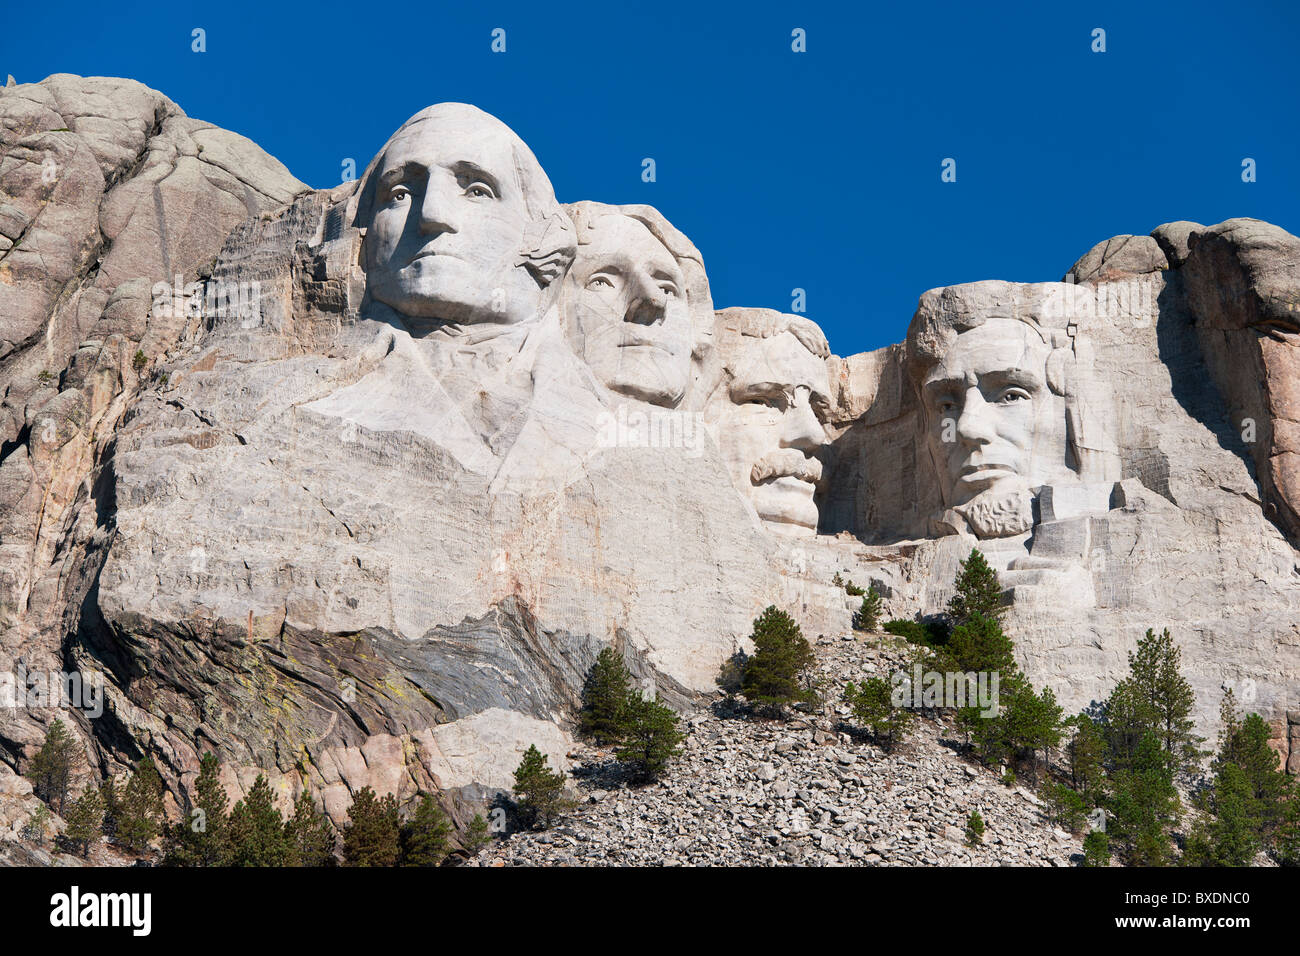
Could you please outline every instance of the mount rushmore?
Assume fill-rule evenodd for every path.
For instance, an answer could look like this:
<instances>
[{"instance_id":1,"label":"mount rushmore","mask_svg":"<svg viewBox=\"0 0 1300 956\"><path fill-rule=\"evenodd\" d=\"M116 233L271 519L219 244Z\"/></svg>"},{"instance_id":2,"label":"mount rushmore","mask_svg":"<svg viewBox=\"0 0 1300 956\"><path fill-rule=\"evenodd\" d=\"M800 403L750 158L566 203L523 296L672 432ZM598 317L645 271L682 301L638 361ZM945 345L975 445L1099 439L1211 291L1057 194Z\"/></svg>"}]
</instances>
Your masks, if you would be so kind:
<instances>
[{"instance_id":1,"label":"mount rushmore","mask_svg":"<svg viewBox=\"0 0 1300 956\"><path fill-rule=\"evenodd\" d=\"M1224 686L1266 718L1289 771L1300 771L1300 437L1300 239L1260 220L1172 224L1099 243L1053 283L977 282L926 291L900 345L840 358L810 318L758 308L715 309L701 252L654 207L559 202L540 162L513 130L471 105L439 103L402 124L357 181L313 191L247 139L187 117L172 101L134 81L61 75L0 91L0 673L73 675L103 693L101 712L30 705L21 681L0 702L0 761L21 770L56 715L74 723L99 774L151 754L175 795L192 780L204 751L219 752L236 796L262 771L288 799L309 784L338 821L361 786L400 795L437 788L453 809L503 786L530 743L563 767L584 676L602 648L616 646L638 681L680 709L700 702L765 605L786 607L810 635L847 632L854 603L832 579L875 585L894 618L941 612L959 561L978 545L999 571L1022 666L1073 710L1105 697L1146 628L1171 628L1198 698L1198 730L1211 736Z\"/></svg>"}]
</instances>

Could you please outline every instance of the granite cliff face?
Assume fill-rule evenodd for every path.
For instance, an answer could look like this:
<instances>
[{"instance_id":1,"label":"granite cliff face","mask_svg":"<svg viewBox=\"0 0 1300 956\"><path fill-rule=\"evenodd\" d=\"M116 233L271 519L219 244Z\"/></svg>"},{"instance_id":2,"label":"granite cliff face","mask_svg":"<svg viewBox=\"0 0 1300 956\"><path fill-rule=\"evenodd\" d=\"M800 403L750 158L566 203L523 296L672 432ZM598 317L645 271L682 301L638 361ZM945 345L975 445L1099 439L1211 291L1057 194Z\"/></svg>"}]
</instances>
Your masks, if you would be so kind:
<instances>
[{"instance_id":1,"label":"granite cliff face","mask_svg":"<svg viewBox=\"0 0 1300 956\"><path fill-rule=\"evenodd\" d=\"M362 785L401 796L435 788L461 818L536 744L563 766L583 677L602 647L617 646L638 679L684 710L699 700L769 602L791 609L812 635L846 632L852 611L833 574L879 584L892 617L939 611L959 560L978 545L1002 571L1011 625L1029 675L1077 709L1105 695L1146 627L1171 627L1198 694L1201 733L1212 734L1221 685L1275 723L1277 748L1300 770L1285 718L1300 707L1293 348L1300 309L1300 240L1258 220L1161 225L1150 237L1115 237L1086 253L1063 283L977 282L926 292L902 345L840 359L810 320L761 309L715 309L700 251L652 207L558 202L539 162L511 130L472 107L445 103L416 115L386 143L358 182L311 191L250 142L187 117L168 99L130 81L59 76L0 92L0 438L0 664L5 673L70 674L103 689L102 715L72 711L96 772L110 773L148 752L178 795L209 748L222 755L235 797L262 771L287 799L309 785L337 820ZM21 767L59 710L0 705L0 758Z\"/></svg>"}]
</instances>

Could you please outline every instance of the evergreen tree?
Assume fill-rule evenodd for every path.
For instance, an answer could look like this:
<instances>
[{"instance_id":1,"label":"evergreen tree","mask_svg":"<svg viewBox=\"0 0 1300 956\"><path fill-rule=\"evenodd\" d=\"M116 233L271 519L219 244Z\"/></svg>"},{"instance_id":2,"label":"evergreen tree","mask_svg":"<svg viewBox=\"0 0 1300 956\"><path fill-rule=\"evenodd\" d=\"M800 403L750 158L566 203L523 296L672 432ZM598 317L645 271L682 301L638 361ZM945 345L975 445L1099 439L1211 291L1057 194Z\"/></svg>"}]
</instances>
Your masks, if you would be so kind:
<instances>
[{"instance_id":1,"label":"evergreen tree","mask_svg":"<svg viewBox=\"0 0 1300 956\"><path fill-rule=\"evenodd\" d=\"M89 785L83 792L70 806L65 816L66 826L63 836L77 854L84 858L88 856L90 844L96 840L100 834L104 815L104 804L100 789Z\"/></svg>"},{"instance_id":2,"label":"evergreen tree","mask_svg":"<svg viewBox=\"0 0 1300 956\"><path fill-rule=\"evenodd\" d=\"M800 687L799 678L814 660L813 651L798 625L787 613L769 605L755 621L751 637L755 647L755 654L748 659L741 689L742 694L751 702L778 713L784 705L808 697L806 690Z\"/></svg>"},{"instance_id":3,"label":"evergreen tree","mask_svg":"<svg viewBox=\"0 0 1300 956\"><path fill-rule=\"evenodd\" d=\"M415 811L400 828L401 862L403 866L416 867L431 867L440 865L445 859L449 850L449 838L453 828L445 813L431 793L423 793Z\"/></svg>"},{"instance_id":4,"label":"evergreen tree","mask_svg":"<svg viewBox=\"0 0 1300 956\"><path fill-rule=\"evenodd\" d=\"M1013 674L1008 693L1004 695L1002 712L997 719L1001 724L1006 747L1014 752L1028 753L1034 778L1037 779L1036 751L1042 750L1045 768L1049 763L1050 749L1060 744L1062 723L1062 709L1056 702L1053 692L1047 687L1037 696L1028 681L1018 674Z\"/></svg>"},{"instance_id":5,"label":"evergreen tree","mask_svg":"<svg viewBox=\"0 0 1300 956\"><path fill-rule=\"evenodd\" d=\"M1127 843L1129 864L1144 866L1160 866L1169 862L1172 850L1168 827L1177 821L1180 807L1174 784L1174 768L1158 737L1148 731L1135 748L1130 759L1112 775L1108 804L1113 818L1112 833Z\"/></svg>"},{"instance_id":6,"label":"evergreen tree","mask_svg":"<svg viewBox=\"0 0 1300 956\"><path fill-rule=\"evenodd\" d=\"M467 829L462 841L465 851L471 856L476 854L491 841L492 837L487 820L480 814L476 814Z\"/></svg>"},{"instance_id":7,"label":"evergreen tree","mask_svg":"<svg viewBox=\"0 0 1300 956\"><path fill-rule=\"evenodd\" d=\"M1003 631L997 619L976 611L953 629L948 639L947 652L957 670L1000 674L1000 682L1005 683L1016 670L1013 641Z\"/></svg>"},{"instance_id":8,"label":"evergreen tree","mask_svg":"<svg viewBox=\"0 0 1300 956\"><path fill-rule=\"evenodd\" d=\"M56 718L50 725L42 746L32 760L26 775L32 784L35 794L59 814L63 812L73 775L82 759L81 749L75 737L70 734L61 720Z\"/></svg>"},{"instance_id":9,"label":"evergreen tree","mask_svg":"<svg viewBox=\"0 0 1300 956\"><path fill-rule=\"evenodd\" d=\"M1241 867L1250 865L1261 847L1259 816L1261 811L1246 774L1236 765L1225 763L1216 776L1209 805L1214 817L1199 822L1188 837L1183 860L1184 865Z\"/></svg>"},{"instance_id":10,"label":"evergreen tree","mask_svg":"<svg viewBox=\"0 0 1300 956\"><path fill-rule=\"evenodd\" d=\"M518 806L528 821L530 825L548 827L555 816L566 808L567 802L564 796L564 774L550 769L548 765L548 757L540 752L535 745L530 745L514 773L515 783L512 789L518 798Z\"/></svg>"},{"instance_id":11,"label":"evergreen tree","mask_svg":"<svg viewBox=\"0 0 1300 956\"><path fill-rule=\"evenodd\" d=\"M1072 832L1080 832L1085 821L1086 804L1082 795L1061 783L1049 780L1044 789L1044 795L1051 810L1052 819L1059 825Z\"/></svg>"},{"instance_id":12,"label":"evergreen tree","mask_svg":"<svg viewBox=\"0 0 1300 956\"><path fill-rule=\"evenodd\" d=\"M100 787L100 793L104 809L103 820L101 826L103 834L111 839L117 838L122 811L120 795L118 795L114 778L110 775L103 782Z\"/></svg>"},{"instance_id":13,"label":"evergreen tree","mask_svg":"<svg viewBox=\"0 0 1300 956\"><path fill-rule=\"evenodd\" d=\"M1105 780L1104 760L1106 753L1105 740L1102 729L1097 722L1082 712L1069 722L1075 732L1066 749L1072 787L1077 792L1081 794L1088 806L1096 806L1102 797Z\"/></svg>"},{"instance_id":14,"label":"evergreen tree","mask_svg":"<svg viewBox=\"0 0 1300 956\"><path fill-rule=\"evenodd\" d=\"M611 648L604 648L588 674L583 691L584 705L579 715L579 728L582 733L590 735L600 744L617 743L623 736L625 715L632 698L631 675L618 654Z\"/></svg>"},{"instance_id":15,"label":"evergreen tree","mask_svg":"<svg viewBox=\"0 0 1300 956\"><path fill-rule=\"evenodd\" d=\"M619 760L628 761L634 766L637 778L643 781L656 779L671 758L680 753L680 745L686 735L680 729L679 716L656 696L652 699L631 694L625 710L623 740L616 754Z\"/></svg>"},{"instance_id":16,"label":"evergreen tree","mask_svg":"<svg viewBox=\"0 0 1300 956\"><path fill-rule=\"evenodd\" d=\"M177 823L166 828L164 858L168 865L209 867L222 865L229 861L228 819L227 814L228 796L219 779L220 765L217 757L210 752L201 757L199 774L195 781L194 796L188 814Z\"/></svg>"},{"instance_id":17,"label":"evergreen tree","mask_svg":"<svg viewBox=\"0 0 1300 956\"><path fill-rule=\"evenodd\" d=\"M229 819L229 863L236 866L279 867L290 863L290 850L283 819L274 801L274 795L264 775L259 774L245 798L237 803L231 811Z\"/></svg>"},{"instance_id":18,"label":"evergreen tree","mask_svg":"<svg viewBox=\"0 0 1300 956\"><path fill-rule=\"evenodd\" d=\"M1002 590L995 571L989 566L983 554L977 549L973 549L968 557L961 562L955 582L955 592L948 605L947 614L954 628L966 623L978 614L997 621L1002 613Z\"/></svg>"},{"instance_id":19,"label":"evergreen tree","mask_svg":"<svg viewBox=\"0 0 1300 956\"><path fill-rule=\"evenodd\" d=\"M968 845L975 846L982 844L986 828L983 819L978 810L973 810L969 816L966 829L966 836Z\"/></svg>"},{"instance_id":20,"label":"evergreen tree","mask_svg":"<svg viewBox=\"0 0 1300 956\"><path fill-rule=\"evenodd\" d=\"M871 732L875 741L890 751L904 740L915 719L915 714L907 708L895 706L890 682L879 675L865 678L860 685L849 683L844 690L844 699L852 709L856 720Z\"/></svg>"},{"instance_id":21,"label":"evergreen tree","mask_svg":"<svg viewBox=\"0 0 1300 956\"><path fill-rule=\"evenodd\" d=\"M882 600L873 583L863 598L859 609L854 616L852 625L855 630L870 632L876 631L879 626L879 619L882 609Z\"/></svg>"},{"instance_id":22,"label":"evergreen tree","mask_svg":"<svg viewBox=\"0 0 1300 956\"><path fill-rule=\"evenodd\" d=\"M336 841L335 829L326 814L317 808L309 791L304 787L295 800L293 814L286 820L284 825L290 865L315 868L333 866L335 862L334 852Z\"/></svg>"},{"instance_id":23,"label":"evergreen tree","mask_svg":"<svg viewBox=\"0 0 1300 956\"><path fill-rule=\"evenodd\" d=\"M117 839L130 850L137 853L143 853L159 832L159 823L163 816L163 782L151 758L146 756L136 766L123 789L115 823Z\"/></svg>"},{"instance_id":24,"label":"evergreen tree","mask_svg":"<svg viewBox=\"0 0 1300 956\"><path fill-rule=\"evenodd\" d=\"M1180 673L1181 653L1167 628L1158 636L1149 628L1145 637L1138 642L1137 650L1129 654L1130 673L1116 685L1107 703L1107 719L1111 732L1111 747L1117 761L1122 764L1132 759L1137 746L1147 733L1154 733L1165 751L1174 759L1176 768L1192 768L1203 756L1197 748L1202 739L1192 733L1193 722L1190 716L1195 703L1195 696L1190 684Z\"/></svg>"},{"instance_id":25,"label":"evergreen tree","mask_svg":"<svg viewBox=\"0 0 1300 956\"><path fill-rule=\"evenodd\" d=\"M1107 867L1110 863L1110 856L1109 839L1106 833L1100 830L1092 830L1086 836L1083 842L1084 858L1083 866L1088 867Z\"/></svg>"},{"instance_id":26,"label":"evergreen tree","mask_svg":"<svg viewBox=\"0 0 1300 956\"><path fill-rule=\"evenodd\" d=\"M345 827L343 838L343 854L346 865L361 867L395 866L400 860L399 815L395 797L390 793L380 800L369 786L357 792L348 812L349 822Z\"/></svg>"}]
</instances>

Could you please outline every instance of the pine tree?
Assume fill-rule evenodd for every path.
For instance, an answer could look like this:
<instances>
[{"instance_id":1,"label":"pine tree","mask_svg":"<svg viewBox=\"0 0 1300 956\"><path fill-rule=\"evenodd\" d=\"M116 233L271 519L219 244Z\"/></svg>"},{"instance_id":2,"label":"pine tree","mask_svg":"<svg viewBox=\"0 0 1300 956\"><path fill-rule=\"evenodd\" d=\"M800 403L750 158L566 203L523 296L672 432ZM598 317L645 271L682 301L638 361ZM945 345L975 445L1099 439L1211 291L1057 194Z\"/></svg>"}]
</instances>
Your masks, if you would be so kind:
<instances>
[{"instance_id":1,"label":"pine tree","mask_svg":"<svg viewBox=\"0 0 1300 956\"><path fill-rule=\"evenodd\" d=\"M194 788L194 797L188 814L178 822L166 828L164 858L168 865L209 867L223 865L230 857L227 807L228 796L219 779L220 765L217 757L211 751L202 757Z\"/></svg>"},{"instance_id":2,"label":"pine tree","mask_svg":"<svg viewBox=\"0 0 1300 956\"><path fill-rule=\"evenodd\" d=\"M274 795L264 775L259 774L244 799L238 802L231 811L229 819L229 858L231 865L254 867L279 867L290 863L290 851L281 814L275 804Z\"/></svg>"},{"instance_id":3,"label":"pine tree","mask_svg":"<svg viewBox=\"0 0 1300 956\"><path fill-rule=\"evenodd\" d=\"M1049 763L1050 749L1060 745L1062 724L1062 709L1056 702L1054 694L1049 688L1044 688L1039 694L1035 694L1031 685L1022 675L1014 674L1010 683L1009 692L1004 698L1004 708L998 719L1003 723L1006 745L1013 751L1028 752L1033 776L1037 779L1037 765L1036 752L1042 750L1045 768Z\"/></svg>"},{"instance_id":4,"label":"pine tree","mask_svg":"<svg viewBox=\"0 0 1300 956\"><path fill-rule=\"evenodd\" d=\"M652 699L632 694L625 708L622 744L616 752L618 759L632 763L637 778L642 781L655 780L670 760L680 752L680 745L686 736L680 729L679 716L656 696Z\"/></svg>"},{"instance_id":5,"label":"pine tree","mask_svg":"<svg viewBox=\"0 0 1300 956\"><path fill-rule=\"evenodd\" d=\"M315 868L335 865L334 851L336 842L335 829L326 814L317 808L309 791L304 787L295 800L293 813L285 822L284 827L290 865Z\"/></svg>"},{"instance_id":6,"label":"pine tree","mask_svg":"<svg viewBox=\"0 0 1300 956\"><path fill-rule=\"evenodd\" d=\"M357 792L348 812L349 822L344 829L343 852L346 865L361 867L395 866L400 860L399 815L395 797L391 793L379 800L369 786Z\"/></svg>"},{"instance_id":7,"label":"pine tree","mask_svg":"<svg viewBox=\"0 0 1300 956\"><path fill-rule=\"evenodd\" d=\"M955 628L969 621L977 614L997 621L1002 613L1002 590L995 571L989 566L983 554L977 549L973 549L968 557L961 562L955 582L955 592L948 605L947 612L951 625Z\"/></svg>"},{"instance_id":8,"label":"pine tree","mask_svg":"<svg viewBox=\"0 0 1300 956\"><path fill-rule=\"evenodd\" d=\"M84 858L88 856L90 844L100 836L104 813L104 801L99 789L89 785L71 805L65 815L66 826L63 837L72 846L75 853Z\"/></svg>"},{"instance_id":9,"label":"pine tree","mask_svg":"<svg viewBox=\"0 0 1300 956\"><path fill-rule=\"evenodd\" d=\"M82 759L81 749L76 738L71 735L61 720L56 718L50 725L42 746L32 760L27 773L28 779L32 782L35 794L60 815L64 810L72 777Z\"/></svg>"},{"instance_id":10,"label":"pine tree","mask_svg":"<svg viewBox=\"0 0 1300 956\"><path fill-rule=\"evenodd\" d=\"M1052 813L1052 819L1059 825L1072 832L1078 832L1082 829L1085 819L1086 804L1082 795L1061 783L1049 780L1044 788L1044 795Z\"/></svg>"},{"instance_id":11,"label":"pine tree","mask_svg":"<svg viewBox=\"0 0 1300 956\"><path fill-rule=\"evenodd\" d=\"M877 743L892 751L896 745L904 740L915 719L915 714L906 708L895 705L891 685L885 678L878 676L865 678L859 686L849 682L845 689L844 698L851 708L857 721L869 730Z\"/></svg>"},{"instance_id":12,"label":"pine tree","mask_svg":"<svg viewBox=\"0 0 1300 956\"><path fill-rule=\"evenodd\" d=\"M1110 863L1110 856L1109 839L1106 833L1100 830L1092 830L1086 836L1083 842L1084 858L1083 866L1088 867L1108 867Z\"/></svg>"},{"instance_id":13,"label":"pine tree","mask_svg":"<svg viewBox=\"0 0 1300 956\"><path fill-rule=\"evenodd\" d=\"M1237 710L1232 690L1227 690L1220 707L1222 727L1219 742L1219 751L1212 763L1214 779L1208 790L1208 805L1215 818L1200 825L1189 839L1187 858L1205 860L1204 865L1244 866L1250 863L1259 848L1267 848L1277 856L1285 856L1278 833L1285 823L1289 800L1294 799L1292 782L1280 768L1278 755L1269 744L1270 734L1268 726L1258 714L1252 713L1243 718Z\"/></svg>"},{"instance_id":14,"label":"pine tree","mask_svg":"<svg viewBox=\"0 0 1300 956\"><path fill-rule=\"evenodd\" d=\"M976 611L951 631L946 649L957 670L1000 674L1000 682L1006 682L1016 671L1013 642L1003 631L997 619Z\"/></svg>"},{"instance_id":15,"label":"pine tree","mask_svg":"<svg viewBox=\"0 0 1300 956\"><path fill-rule=\"evenodd\" d=\"M114 778L110 775L103 782L100 787L100 793L104 808L103 820L101 827L103 834L111 839L117 839L119 824L122 813L121 800L117 792Z\"/></svg>"},{"instance_id":16,"label":"pine tree","mask_svg":"<svg viewBox=\"0 0 1300 956\"><path fill-rule=\"evenodd\" d=\"M565 808L567 802L564 797L565 774L551 770L548 766L548 757L540 752L535 745L530 745L514 775L513 791L519 799L518 806L532 826L539 824L544 828L548 827L554 817Z\"/></svg>"},{"instance_id":17,"label":"pine tree","mask_svg":"<svg viewBox=\"0 0 1300 956\"><path fill-rule=\"evenodd\" d=\"M116 822L117 839L130 850L137 853L143 853L159 832L159 823L163 815L163 782L151 758L146 756L136 766L123 789Z\"/></svg>"},{"instance_id":18,"label":"pine tree","mask_svg":"<svg viewBox=\"0 0 1300 956\"><path fill-rule=\"evenodd\" d=\"M972 847L982 844L986 827L983 819L978 810L973 810L968 818L966 831L967 843Z\"/></svg>"},{"instance_id":19,"label":"pine tree","mask_svg":"<svg viewBox=\"0 0 1300 956\"><path fill-rule=\"evenodd\" d=\"M400 828L401 865L411 867L431 867L440 865L445 859L449 850L449 838L454 828L432 794L422 793L415 811Z\"/></svg>"},{"instance_id":20,"label":"pine tree","mask_svg":"<svg viewBox=\"0 0 1300 956\"><path fill-rule=\"evenodd\" d=\"M1143 866L1160 866L1168 863L1172 853L1168 827L1177 821L1180 808L1177 793L1174 787L1174 767L1157 736L1148 731L1134 749L1130 759L1112 774L1108 803L1113 820L1113 834L1127 843L1129 864Z\"/></svg>"},{"instance_id":21,"label":"pine tree","mask_svg":"<svg viewBox=\"0 0 1300 956\"><path fill-rule=\"evenodd\" d=\"M1066 749L1072 787L1083 796L1088 806L1096 806L1102 796L1105 779L1104 761L1106 752L1105 741L1102 729L1095 720L1081 713L1068 723L1074 727L1074 734Z\"/></svg>"},{"instance_id":22,"label":"pine tree","mask_svg":"<svg viewBox=\"0 0 1300 956\"><path fill-rule=\"evenodd\" d=\"M746 665L741 691L748 700L779 714L784 705L807 697L807 693L799 684L799 677L814 661L812 648L793 619L785 612L769 605L755 621L751 638L756 650Z\"/></svg>"},{"instance_id":23,"label":"pine tree","mask_svg":"<svg viewBox=\"0 0 1300 956\"><path fill-rule=\"evenodd\" d=\"M1213 818L1200 821L1188 838L1183 860L1184 865L1239 867L1250 865L1261 847L1259 817L1261 812L1246 774L1234 764L1224 764L1216 776L1210 801Z\"/></svg>"},{"instance_id":24,"label":"pine tree","mask_svg":"<svg viewBox=\"0 0 1300 956\"><path fill-rule=\"evenodd\" d=\"M467 829L462 839L465 851L472 856L476 854L485 846L490 843L492 838L488 823L482 814L476 814Z\"/></svg>"},{"instance_id":25,"label":"pine tree","mask_svg":"<svg viewBox=\"0 0 1300 956\"><path fill-rule=\"evenodd\" d=\"M590 735L600 744L617 743L623 736L625 712L631 701L631 675L618 654L611 648L604 648L588 674L583 691L584 705L579 715L579 728L582 733Z\"/></svg>"},{"instance_id":26,"label":"pine tree","mask_svg":"<svg viewBox=\"0 0 1300 956\"><path fill-rule=\"evenodd\" d=\"M855 613L852 624L853 628L860 631L873 632L879 628L879 619L882 609L882 600L873 583L869 588L861 603L859 610Z\"/></svg>"},{"instance_id":27,"label":"pine tree","mask_svg":"<svg viewBox=\"0 0 1300 956\"><path fill-rule=\"evenodd\" d=\"M1107 718L1112 737L1111 746L1116 758L1121 764L1131 759L1136 747L1148 732L1156 734L1164 750L1174 759L1176 768L1191 769L1203 756L1196 746L1202 741L1192 733L1193 722L1190 716L1195 704L1195 695L1190 683L1180 674L1181 653L1167 628L1157 637L1150 628L1129 657L1130 673L1116 685L1107 703Z\"/></svg>"}]
</instances>

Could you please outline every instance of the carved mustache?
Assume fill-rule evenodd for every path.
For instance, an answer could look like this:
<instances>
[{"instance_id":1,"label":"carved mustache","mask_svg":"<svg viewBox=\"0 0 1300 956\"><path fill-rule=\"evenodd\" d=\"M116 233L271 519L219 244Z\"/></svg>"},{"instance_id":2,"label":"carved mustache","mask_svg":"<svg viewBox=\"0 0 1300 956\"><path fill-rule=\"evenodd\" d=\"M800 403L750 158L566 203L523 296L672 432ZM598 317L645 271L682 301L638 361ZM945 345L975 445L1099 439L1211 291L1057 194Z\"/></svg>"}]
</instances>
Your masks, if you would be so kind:
<instances>
[{"instance_id":1,"label":"carved mustache","mask_svg":"<svg viewBox=\"0 0 1300 956\"><path fill-rule=\"evenodd\" d=\"M820 460L808 456L797 449L786 449L775 450L765 455L751 468L751 483L759 484L765 481L788 476L813 484L820 480L822 473L822 466Z\"/></svg>"}]
</instances>

